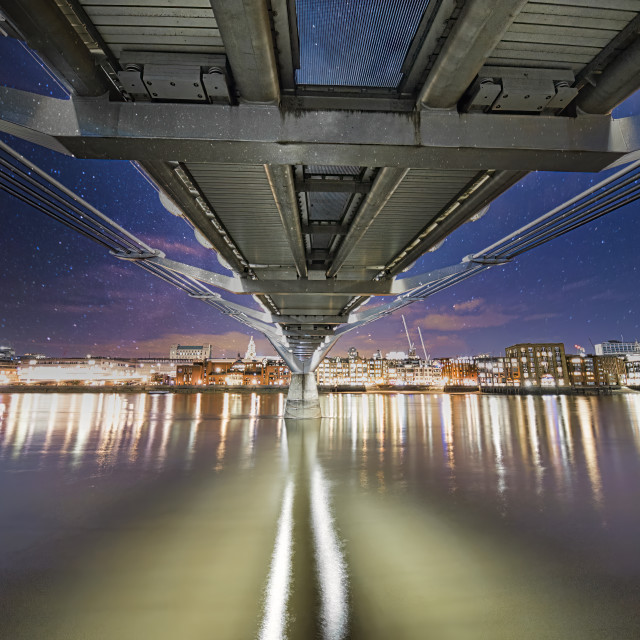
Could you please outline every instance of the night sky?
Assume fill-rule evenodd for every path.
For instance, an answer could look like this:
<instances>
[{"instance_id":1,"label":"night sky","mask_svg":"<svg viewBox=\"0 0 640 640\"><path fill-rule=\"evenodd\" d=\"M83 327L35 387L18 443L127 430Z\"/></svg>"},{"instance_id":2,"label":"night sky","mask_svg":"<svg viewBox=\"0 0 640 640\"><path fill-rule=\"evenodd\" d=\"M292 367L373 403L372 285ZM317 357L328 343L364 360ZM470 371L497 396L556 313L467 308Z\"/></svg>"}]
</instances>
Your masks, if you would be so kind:
<instances>
[{"instance_id":1,"label":"night sky","mask_svg":"<svg viewBox=\"0 0 640 640\"><path fill-rule=\"evenodd\" d=\"M341 339L332 353L343 354L353 344L366 356L374 351L407 350L401 316L403 312L417 342L419 325L431 356L475 355L480 353L503 354L505 346L519 342L560 341L571 351L577 343L592 351L590 343L611 339L640 339L640 246L640 203L634 203L525 255L510 265L497 267ZM0 270L1 276L0 341L9 341L18 353L41 352L51 356L100 355L128 356L167 355L170 343L213 343L217 355L231 355L244 350L252 331L131 264L116 261L99 246L0 191ZM168 257L222 272L214 254L199 246L187 224L164 209L155 190L130 162L71 159L0 134L0 138L20 151L103 212L153 246L166 252ZM603 178L604 174L541 173L532 174L493 203L480 222L468 223L451 235L440 249L419 259L413 273L458 263L462 257L498 239ZM62 97L62 92L19 43L0 36L0 84ZM618 118L640 112L640 97L637 93L614 112ZM264 338L255 335L259 354L274 353Z\"/></svg>"}]
</instances>

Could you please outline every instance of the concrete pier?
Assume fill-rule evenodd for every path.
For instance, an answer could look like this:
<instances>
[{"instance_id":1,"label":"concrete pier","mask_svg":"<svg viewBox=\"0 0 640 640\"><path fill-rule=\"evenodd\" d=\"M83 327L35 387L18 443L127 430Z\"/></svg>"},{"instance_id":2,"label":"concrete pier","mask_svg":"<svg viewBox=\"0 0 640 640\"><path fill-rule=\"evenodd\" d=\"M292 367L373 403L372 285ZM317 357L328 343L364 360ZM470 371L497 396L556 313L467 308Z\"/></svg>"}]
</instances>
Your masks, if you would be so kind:
<instances>
[{"instance_id":1,"label":"concrete pier","mask_svg":"<svg viewBox=\"0 0 640 640\"><path fill-rule=\"evenodd\" d=\"M317 386L314 373L292 373L286 404L284 417L291 419L298 419L321 418L321 413Z\"/></svg>"}]
</instances>

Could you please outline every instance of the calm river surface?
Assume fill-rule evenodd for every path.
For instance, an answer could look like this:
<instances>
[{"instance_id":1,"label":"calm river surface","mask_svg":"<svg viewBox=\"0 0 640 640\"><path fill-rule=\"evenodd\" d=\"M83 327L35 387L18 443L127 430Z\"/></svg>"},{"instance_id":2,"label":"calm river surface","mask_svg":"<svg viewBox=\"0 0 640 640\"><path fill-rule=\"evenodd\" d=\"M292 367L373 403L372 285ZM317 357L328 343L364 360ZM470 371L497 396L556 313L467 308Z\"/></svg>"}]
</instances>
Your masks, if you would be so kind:
<instances>
[{"instance_id":1,"label":"calm river surface","mask_svg":"<svg viewBox=\"0 0 640 640\"><path fill-rule=\"evenodd\" d=\"M262 394L127 395L93 394L0 394L0 637L15 640L170 640L310 638L484 640L640 639L640 393L607 397L508 397L467 394L349 394L322 396L324 420L286 424L282 418L284 396Z\"/></svg>"}]
</instances>

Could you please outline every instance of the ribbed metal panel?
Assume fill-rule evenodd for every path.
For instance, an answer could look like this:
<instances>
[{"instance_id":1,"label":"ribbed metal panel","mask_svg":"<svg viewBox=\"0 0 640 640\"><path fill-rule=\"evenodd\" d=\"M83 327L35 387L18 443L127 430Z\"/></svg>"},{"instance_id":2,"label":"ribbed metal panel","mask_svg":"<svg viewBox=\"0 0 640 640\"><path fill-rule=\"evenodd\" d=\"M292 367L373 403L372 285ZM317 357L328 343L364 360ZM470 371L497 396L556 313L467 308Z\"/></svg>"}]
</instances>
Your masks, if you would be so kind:
<instances>
[{"instance_id":1,"label":"ribbed metal panel","mask_svg":"<svg viewBox=\"0 0 640 640\"><path fill-rule=\"evenodd\" d=\"M382 211L375 219L360 242L348 256L345 265L354 266L380 266L386 264L403 249L473 180L477 173L472 171L441 171L412 169L393 194Z\"/></svg>"},{"instance_id":2,"label":"ribbed metal panel","mask_svg":"<svg viewBox=\"0 0 640 640\"><path fill-rule=\"evenodd\" d=\"M379 0L375 1L333 0L296 0L300 46L300 68L296 73L297 84L375 87L396 87L401 79L401 67L406 54L429 0Z\"/></svg>"},{"instance_id":3,"label":"ribbed metal panel","mask_svg":"<svg viewBox=\"0 0 640 640\"><path fill-rule=\"evenodd\" d=\"M189 163L187 166L196 183L213 207L237 246L248 261L255 264L266 264L293 265L292 254L284 232L280 216L274 201L263 165L255 166Z\"/></svg>"},{"instance_id":4,"label":"ribbed metal panel","mask_svg":"<svg viewBox=\"0 0 640 640\"><path fill-rule=\"evenodd\" d=\"M118 58L123 50L145 51L219 53L223 52L223 45L209 0L137 0L130 2L123 0L79 0L106 43Z\"/></svg>"},{"instance_id":5,"label":"ribbed metal panel","mask_svg":"<svg viewBox=\"0 0 640 640\"><path fill-rule=\"evenodd\" d=\"M536 0L527 3L489 58L488 64L505 66L572 69L576 74L593 59L618 33L624 29L640 10L640 0L609 0L605 3L592 0Z\"/></svg>"},{"instance_id":6,"label":"ribbed metal panel","mask_svg":"<svg viewBox=\"0 0 640 640\"><path fill-rule=\"evenodd\" d=\"M324 295L320 296L300 295L270 295L271 298L279 310L284 314L304 312L304 313L314 315L331 315L339 313L348 303L353 296L335 295Z\"/></svg>"}]
</instances>

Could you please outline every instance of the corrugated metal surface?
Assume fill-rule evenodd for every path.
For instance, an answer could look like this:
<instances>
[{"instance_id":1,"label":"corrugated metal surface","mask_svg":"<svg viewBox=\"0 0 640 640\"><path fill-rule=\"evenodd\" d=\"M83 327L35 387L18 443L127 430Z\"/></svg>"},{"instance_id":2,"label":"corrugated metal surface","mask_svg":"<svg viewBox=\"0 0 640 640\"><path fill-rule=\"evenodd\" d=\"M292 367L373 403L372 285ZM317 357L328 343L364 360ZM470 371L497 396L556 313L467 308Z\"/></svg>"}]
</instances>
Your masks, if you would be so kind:
<instances>
[{"instance_id":1,"label":"corrugated metal surface","mask_svg":"<svg viewBox=\"0 0 640 640\"><path fill-rule=\"evenodd\" d=\"M385 265L413 240L419 233L434 218L473 180L477 173L472 171L441 171L412 169L393 194L384 208L376 218L360 242L347 258L345 265L354 266Z\"/></svg>"},{"instance_id":2,"label":"corrugated metal surface","mask_svg":"<svg viewBox=\"0 0 640 640\"><path fill-rule=\"evenodd\" d=\"M103 38L118 58L122 50L178 52L223 53L222 41L209 0L137 0L130 2L126 0L80 0L82 5Z\"/></svg>"},{"instance_id":3,"label":"corrugated metal surface","mask_svg":"<svg viewBox=\"0 0 640 640\"><path fill-rule=\"evenodd\" d=\"M293 259L263 166L255 166L189 163L187 167L198 186L207 198L242 253L250 263L293 265Z\"/></svg>"},{"instance_id":4,"label":"corrugated metal surface","mask_svg":"<svg viewBox=\"0 0 640 640\"><path fill-rule=\"evenodd\" d=\"M297 84L378 87L396 87L401 79L401 68L407 51L429 0L379 0L375 1L333 0L296 0L300 46L300 68L296 73Z\"/></svg>"},{"instance_id":5,"label":"corrugated metal surface","mask_svg":"<svg viewBox=\"0 0 640 640\"><path fill-rule=\"evenodd\" d=\"M576 74L597 55L636 15L640 8L640 0L609 0L602 2L591 0L535 0L527 3L492 54L487 63L495 65L547 68L571 68Z\"/></svg>"},{"instance_id":6,"label":"corrugated metal surface","mask_svg":"<svg viewBox=\"0 0 640 640\"><path fill-rule=\"evenodd\" d=\"M272 295L270 296L278 309L284 314L301 312L313 315L331 315L339 313L348 303L353 296L335 295L328 295L316 296L308 295Z\"/></svg>"}]
</instances>

